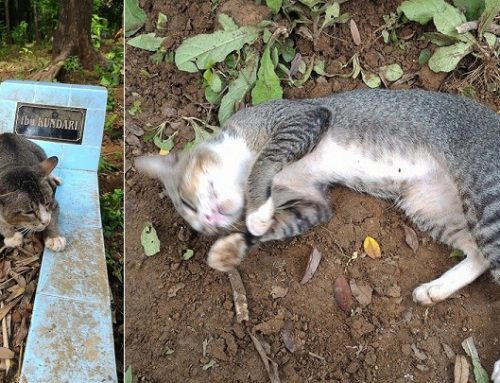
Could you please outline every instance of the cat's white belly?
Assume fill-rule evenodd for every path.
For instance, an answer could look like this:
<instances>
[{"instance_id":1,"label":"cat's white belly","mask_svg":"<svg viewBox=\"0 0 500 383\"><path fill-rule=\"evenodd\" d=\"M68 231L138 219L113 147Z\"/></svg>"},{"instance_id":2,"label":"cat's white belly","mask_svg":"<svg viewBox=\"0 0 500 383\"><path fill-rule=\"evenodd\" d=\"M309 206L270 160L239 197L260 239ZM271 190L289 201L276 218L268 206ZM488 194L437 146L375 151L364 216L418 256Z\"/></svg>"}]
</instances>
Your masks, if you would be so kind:
<instances>
[{"instance_id":1,"label":"cat's white belly","mask_svg":"<svg viewBox=\"0 0 500 383\"><path fill-rule=\"evenodd\" d=\"M428 155L415 153L404 156L386 152L383 148L374 156L368 156L359 145L354 144L349 147L340 146L331 139L328 138L319 143L315 150L297 162L290 165L277 175L274 183L292 186L294 182L299 186L306 184L315 184L341 183L358 190L379 194L391 193L396 192L404 181L410 181L424 178L436 170L436 162Z\"/></svg>"}]
</instances>

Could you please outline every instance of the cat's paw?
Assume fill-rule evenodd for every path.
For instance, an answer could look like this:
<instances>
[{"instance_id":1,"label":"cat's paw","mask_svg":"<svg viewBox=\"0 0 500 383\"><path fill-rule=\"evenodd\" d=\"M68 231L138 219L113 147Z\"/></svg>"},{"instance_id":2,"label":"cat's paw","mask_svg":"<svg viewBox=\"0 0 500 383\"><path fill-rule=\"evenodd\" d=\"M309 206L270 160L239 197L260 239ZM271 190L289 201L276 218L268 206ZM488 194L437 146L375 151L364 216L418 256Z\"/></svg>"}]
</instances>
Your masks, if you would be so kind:
<instances>
[{"instance_id":1,"label":"cat's paw","mask_svg":"<svg viewBox=\"0 0 500 383\"><path fill-rule=\"evenodd\" d=\"M12 237L8 237L4 238L4 243L6 247L15 248L13 247L18 247L22 246L23 242L23 236L20 232L16 232Z\"/></svg>"},{"instance_id":2,"label":"cat's paw","mask_svg":"<svg viewBox=\"0 0 500 383\"><path fill-rule=\"evenodd\" d=\"M61 236L56 236L58 237L47 237L45 240L45 246L49 249L56 252L59 252L64 250L66 246L66 240L65 238Z\"/></svg>"},{"instance_id":3,"label":"cat's paw","mask_svg":"<svg viewBox=\"0 0 500 383\"><path fill-rule=\"evenodd\" d=\"M245 255L247 248L246 241L241 233L235 233L217 240L212 246L208 254L207 261L209 266L217 270L225 272L232 270L240 264Z\"/></svg>"},{"instance_id":4,"label":"cat's paw","mask_svg":"<svg viewBox=\"0 0 500 383\"><path fill-rule=\"evenodd\" d=\"M431 305L442 301L447 298L450 294L449 289L444 285L440 283L430 282L421 285L414 289L412 294L414 302L423 305Z\"/></svg>"},{"instance_id":5,"label":"cat's paw","mask_svg":"<svg viewBox=\"0 0 500 383\"><path fill-rule=\"evenodd\" d=\"M250 233L255 236L261 236L267 232L271 226L273 221L274 212L275 212L272 198L270 198L256 210L247 215L246 222L247 227Z\"/></svg>"},{"instance_id":6,"label":"cat's paw","mask_svg":"<svg viewBox=\"0 0 500 383\"><path fill-rule=\"evenodd\" d=\"M495 362L494 367L492 374L491 379L493 383L500 383L500 360L499 360Z\"/></svg>"}]
</instances>

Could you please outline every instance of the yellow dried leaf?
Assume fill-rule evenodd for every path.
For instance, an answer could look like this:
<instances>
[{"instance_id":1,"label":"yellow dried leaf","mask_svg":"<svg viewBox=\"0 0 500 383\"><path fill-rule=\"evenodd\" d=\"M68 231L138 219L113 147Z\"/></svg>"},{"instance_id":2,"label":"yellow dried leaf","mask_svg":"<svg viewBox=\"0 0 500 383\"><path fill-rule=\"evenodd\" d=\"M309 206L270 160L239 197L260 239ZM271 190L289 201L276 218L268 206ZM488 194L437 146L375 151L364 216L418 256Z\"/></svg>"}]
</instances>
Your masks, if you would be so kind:
<instances>
[{"instance_id":1,"label":"yellow dried leaf","mask_svg":"<svg viewBox=\"0 0 500 383\"><path fill-rule=\"evenodd\" d=\"M368 235L365 239L363 244L364 250L369 257L373 259L376 259L381 257L381 251L380 246L375 239L369 236Z\"/></svg>"},{"instance_id":2,"label":"yellow dried leaf","mask_svg":"<svg viewBox=\"0 0 500 383\"><path fill-rule=\"evenodd\" d=\"M160 150L159 154L161 155L165 155L169 154L169 151L164 149L160 149Z\"/></svg>"}]
</instances>

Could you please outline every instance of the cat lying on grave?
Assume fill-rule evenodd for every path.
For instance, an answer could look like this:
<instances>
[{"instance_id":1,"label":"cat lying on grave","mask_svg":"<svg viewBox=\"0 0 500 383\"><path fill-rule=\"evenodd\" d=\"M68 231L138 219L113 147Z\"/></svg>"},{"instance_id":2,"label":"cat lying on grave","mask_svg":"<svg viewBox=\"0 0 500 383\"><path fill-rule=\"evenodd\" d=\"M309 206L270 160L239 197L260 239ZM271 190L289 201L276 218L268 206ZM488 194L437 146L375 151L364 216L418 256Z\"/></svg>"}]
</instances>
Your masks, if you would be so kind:
<instances>
[{"instance_id":1,"label":"cat lying on grave","mask_svg":"<svg viewBox=\"0 0 500 383\"><path fill-rule=\"evenodd\" d=\"M274 101L239 111L227 121L217 136L187 152L165 156L145 156L136 160L136 168L162 181L177 211L195 230L212 235L222 229L231 229L245 211L247 232L231 234L216 241L208 255L208 265L224 272L239 265L249 246L259 242L282 239L298 235L316 225L330 220L332 213L325 191L332 183L343 184L355 190L391 200L408 215L420 229L427 232L436 240L463 251L467 258L435 280L418 286L413 292L414 302L427 305L441 301L473 281L491 267L495 279L500 282L500 116L475 101L453 95L417 90L356 90L319 99Z\"/></svg>"},{"instance_id":2,"label":"cat lying on grave","mask_svg":"<svg viewBox=\"0 0 500 383\"><path fill-rule=\"evenodd\" d=\"M4 237L4 246L9 247L20 247L23 243L23 237L34 232L43 232L45 246L53 251L63 251L66 245L66 239L58 233L57 220L59 211L57 202L54 197L56 187L61 184L61 180L51 175L58 162L57 156L48 158L42 148L23 137L8 133L0 134L0 235Z\"/></svg>"}]
</instances>

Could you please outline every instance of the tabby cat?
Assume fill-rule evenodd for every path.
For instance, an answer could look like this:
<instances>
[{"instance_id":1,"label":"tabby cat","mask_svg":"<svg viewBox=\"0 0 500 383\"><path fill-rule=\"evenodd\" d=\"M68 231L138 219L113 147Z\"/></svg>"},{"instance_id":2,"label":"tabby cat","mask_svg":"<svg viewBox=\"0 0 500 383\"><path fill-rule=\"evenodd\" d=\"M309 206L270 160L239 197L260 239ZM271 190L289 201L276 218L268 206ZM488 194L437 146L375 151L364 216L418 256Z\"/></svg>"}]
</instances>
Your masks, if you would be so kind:
<instances>
[{"instance_id":1,"label":"tabby cat","mask_svg":"<svg viewBox=\"0 0 500 383\"><path fill-rule=\"evenodd\" d=\"M428 233L436 240L463 251L468 257L434 281L420 285L413 292L414 301L426 305L441 301L474 280L491 267L495 279L500 280L500 116L475 101L453 95L419 90L356 90L319 99L274 101L239 111L228 120L217 136L187 152L165 156L144 156L135 161L138 169L162 181L178 212L199 232L213 234L224 228L231 228L245 211L247 232L233 233L216 241L208 255L208 264L217 270L226 271L239 265L250 245L263 241L278 240L297 235L318 224L330 220L332 213L325 191L333 183L345 185L355 190L394 201L420 229Z\"/></svg>"},{"instance_id":2,"label":"tabby cat","mask_svg":"<svg viewBox=\"0 0 500 383\"><path fill-rule=\"evenodd\" d=\"M0 235L4 237L3 243L7 247L17 247L22 246L24 236L34 232L43 232L45 246L54 251L63 251L66 245L66 239L60 235L57 228L58 206L54 198L55 189L61 183L60 179L51 175L58 162L58 157L47 158L45 152L37 145L22 137L9 133L0 134Z\"/></svg>"}]
</instances>

